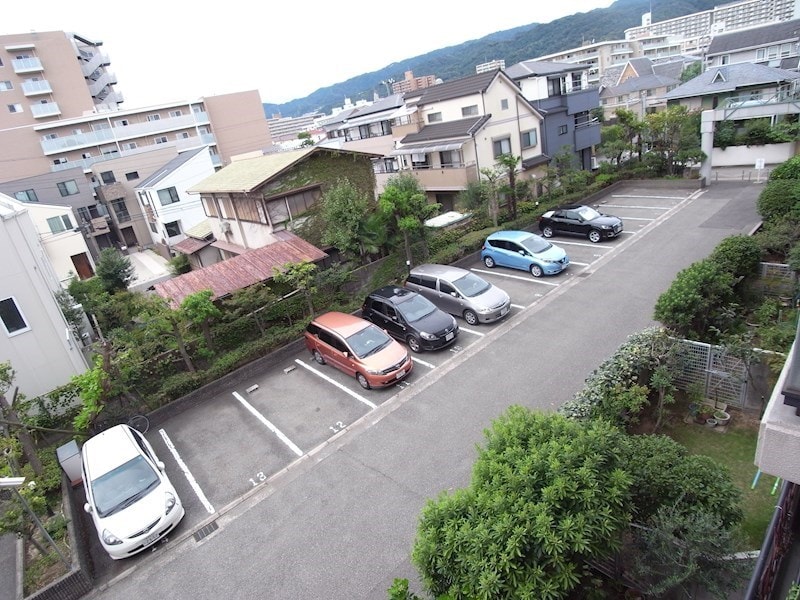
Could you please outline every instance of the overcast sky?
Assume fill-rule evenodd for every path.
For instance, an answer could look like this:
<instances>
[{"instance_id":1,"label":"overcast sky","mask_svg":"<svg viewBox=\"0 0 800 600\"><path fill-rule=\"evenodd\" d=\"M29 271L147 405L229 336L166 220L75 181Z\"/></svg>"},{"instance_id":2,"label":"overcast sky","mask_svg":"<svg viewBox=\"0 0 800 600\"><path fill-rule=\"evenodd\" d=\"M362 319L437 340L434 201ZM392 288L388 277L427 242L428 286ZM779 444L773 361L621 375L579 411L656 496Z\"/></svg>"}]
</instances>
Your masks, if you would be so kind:
<instances>
[{"instance_id":1,"label":"overcast sky","mask_svg":"<svg viewBox=\"0 0 800 600\"><path fill-rule=\"evenodd\" d=\"M545 23L561 17L611 5L612 0L550 0L478 5L416 0L395 4L356 0L348 2L300 1L258 3L236 0L206 3L179 3L168 0L135 0L121 4L97 2L79 5L61 0L43 0L15 5L14 10L5 10L0 25L0 34L54 31L74 32L89 39L102 41L118 80L117 90L125 96L124 108L138 108L166 102L194 100L204 96L259 89L262 102L282 103L307 96L316 90L427 52L477 39L491 33L533 23Z\"/></svg>"}]
</instances>

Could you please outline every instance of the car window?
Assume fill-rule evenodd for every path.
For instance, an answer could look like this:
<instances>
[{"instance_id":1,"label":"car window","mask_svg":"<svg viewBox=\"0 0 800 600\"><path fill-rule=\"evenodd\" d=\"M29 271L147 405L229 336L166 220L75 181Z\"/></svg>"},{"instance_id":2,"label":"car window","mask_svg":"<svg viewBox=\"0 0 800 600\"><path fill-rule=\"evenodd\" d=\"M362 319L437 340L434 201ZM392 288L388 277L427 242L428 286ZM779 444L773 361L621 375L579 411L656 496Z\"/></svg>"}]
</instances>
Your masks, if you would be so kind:
<instances>
[{"instance_id":1,"label":"car window","mask_svg":"<svg viewBox=\"0 0 800 600\"><path fill-rule=\"evenodd\" d=\"M473 297L483 293L490 287L490 284L480 277L472 273L467 273L465 276L460 278L453 282L455 286L462 295L466 297Z\"/></svg>"},{"instance_id":2,"label":"car window","mask_svg":"<svg viewBox=\"0 0 800 600\"><path fill-rule=\"evenodd\" d=\"M455 287L449 283L444 281L440 281L439 287L441 292L445 294L450 294L457 291Z\"/></svg>"},{"instance_id":3,"label":"car window","mask_svg":"<svg viewBox=\"0 0 800 600\"><path fill-rule=\"evenodd\" d=\"M547 250L552 247L552 244L541 237L532 235L522 241L522 244L526 249L535 254L543 252Z\"/></svg>"},{"instance_id":4,"label":"car window","mask_svg":"<svg viewBox=\"0 0 800 600\"><path fill-rule=\"evenodd\" d=\"M356 357L360 358L364 358L384 348L390 344L392 340L386 333L374 325L371 325L350 336L346 340L348 345Z\"/></svg>"},{"instance_id":5,"label":"car window","mask_svg":"<svg viewBox=\"0 0 800 600\"><path fill-rule=\"evenodd\" d=\"M422 296L415 294L409 297L408 299L397 306L398 311L401 313L407 322L412 323L419 320L435 311L436 307L428 300Z\"/></svg>"},{"instance_id":6,"label":"car window","mask_svg":"<svg viewBox=\"0 0 800 600\"><path fill-rule=\"evenodd\" d=\"M337 350L341 352L346 352L347 348L342 340L328 331L320 329L318 337L321 341L327 344Z\"/></svg>"},{"instance_id":7,"label":"car window","mask_svg":"<svg viewBox=\"0 0 800 600\"><path fill-rule=\"evenodd\" d=\"M156 461L156 457L152 455L143 438L137 431L133 430L132 434L138 445L143 454L150 458L154 462Z\"/></svg>"},{"instance_id":8,"label":"car window","mask_svg":"<svg viewBox=\"0 0 800 600\"><path fill-rule=\"evenodd\" d=\"M106 517L132 504L159 485L160 480L157 474L143 456L139 455L113 470L91 481L92 494L96 512L99 517Z\"/></svg>"},{"instance_id":9,"label":"car window","mask_svg":"<svg viewBox=\"0 0 800 600\"><path fill-rule=\"evenodd\" d=\"M436 280L433 278L425 276L418 276L418 282L417 282L420 286L432 289L436 289Z\"/></svg>"},{"instance_id":10,"label":"car window","mask_svg":"<svg viewBox=\"0 0 800 600\"><path fill-rule=\"evenodd\" d=\"M601 216L599 212L592 208L588 206L583 206L577 211L581 217L585 220L592 220L600 216Z\"/></svg>"},{"instance_id":11,"label":"car window","mask_svg":"<svg viewBox=\"0 0 800 600\"><path fill-rule=\"evenodd\" d=\"M307 332L311 334L312 335L318 335L320 331L320 329L315 323L311 323L306 327Z\"/></svg>"},{"instance_id":12,"label":"car window","mask_svg":"<svg viewBox=\"0 0 800 600\"><path fill-rule=\"evenodd\" d=\"M381 312L382 312L390 319L395 319L397 315L394 307L386 303L380 302L382 303L378 303L381 308Z\"/></svg>"}]
</instances>

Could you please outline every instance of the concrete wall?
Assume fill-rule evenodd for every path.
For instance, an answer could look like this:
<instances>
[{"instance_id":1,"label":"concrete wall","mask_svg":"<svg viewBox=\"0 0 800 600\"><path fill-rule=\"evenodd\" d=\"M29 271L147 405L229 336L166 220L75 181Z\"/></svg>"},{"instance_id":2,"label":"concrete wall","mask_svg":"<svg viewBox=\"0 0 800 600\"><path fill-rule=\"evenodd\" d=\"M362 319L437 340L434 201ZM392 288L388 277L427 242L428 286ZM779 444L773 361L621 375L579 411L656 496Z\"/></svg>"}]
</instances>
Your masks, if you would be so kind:
<instances>
[{"instance_id":1,"label":"concrete wall","mask_svg":"<svg viewBox=\"0 0 800 600\"><path fill-rule=\"evenodd\" d=\"M712 154L712 167L748 166L755 168L756 159L764 158L766 165L782 163L795 155L795 142L754 146L730 146L724 149L714 147Z\"/></svg>"}]
</instances>

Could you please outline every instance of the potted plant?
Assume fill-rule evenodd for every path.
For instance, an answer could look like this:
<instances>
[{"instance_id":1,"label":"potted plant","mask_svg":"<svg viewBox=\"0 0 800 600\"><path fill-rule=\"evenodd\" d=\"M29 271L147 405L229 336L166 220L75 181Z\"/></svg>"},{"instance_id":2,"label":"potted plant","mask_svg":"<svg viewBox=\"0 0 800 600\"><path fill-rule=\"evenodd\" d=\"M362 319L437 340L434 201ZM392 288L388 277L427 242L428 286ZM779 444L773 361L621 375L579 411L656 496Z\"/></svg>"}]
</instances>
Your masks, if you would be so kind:
<instances>
[{"instance_id":1,"label":"potted plant","mask_svg":"<svg viewBox=\"0 0 800 600\"><path fill-rule=\"evenodd\" d=\"M712 417L713 418L708 418L705 423L706 427L712 428L717 427L718 423L716 419Z\"/></svg>"},{"instance_id":2,"label":"potted plant","mask_svg":"<svg viewBox=\"0 0 800 600\"><path fill-rule=\"evenodd\" d=\"M712 418L715 411L714 407L706 403L701 403L697 409L696 422L700 424L705 424L708 419Z\"/></svg>"},{"instance_id":3,"label":"potted plant","mask_svg":"<svg viewBox=\"0 0 800 600\"><path fill-rule=\"evenodd\" d=\"M725 426L729 424L730 418L730 414L723 410L714 410L713 417L719 426Z\"/></svg>"}]
</instances>

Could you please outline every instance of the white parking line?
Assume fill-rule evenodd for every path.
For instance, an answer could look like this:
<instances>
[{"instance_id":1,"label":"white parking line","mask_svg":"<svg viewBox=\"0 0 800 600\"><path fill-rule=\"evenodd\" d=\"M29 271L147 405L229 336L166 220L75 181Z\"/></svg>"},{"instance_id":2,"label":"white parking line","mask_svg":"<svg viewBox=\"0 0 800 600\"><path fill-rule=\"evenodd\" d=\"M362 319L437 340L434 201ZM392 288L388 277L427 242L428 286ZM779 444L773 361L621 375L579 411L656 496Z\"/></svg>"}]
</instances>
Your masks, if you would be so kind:
<instances>
[{"instance_id":1,"label":"white parking line","mask_svg":"<svg viewBox=\"0 0 800 600\"><path fill-rule=\"evenodd\" d=\"M183 472L190 485L201 502L209 514L212 514L216 511L208 500L194 477L180 456L171 440L163 428L158 430L167 447L175 459L179 467Z\"/></svg>"},{"instance_id":2,"label":"white parking line","mask_svg":"<svg viewBox=\"0 0 800 600\"><path fill-rule=\"evenodd\" d=\"M471 268L471 270L475 272L495 275L501 277L520 280L552 286L557 286L560 284L543 281L539 278L533 278L532 276L526 277L503 273L495 270L485 270L481 269Z\"/></svg>"},{"instance_id":3,"label":"white parking line","mask_svg":"<svg viewBox=\"0 0 800 600\"><path fill-rule=\"evenodd\" d=\"M594 248L607 249L612 249L615 247L600 244L569 241L559 239L556 245L569 246L577 246Z\"/></svg>"},{"instance_id":4,"label":"white parking line","mask_svg":"<svg viewBox=\"0 0 800 600\"><path fill-rule=\"evenodd\" d=\"M282 441L298 456L302 456L304 453L279 430L250 404L237 392L232 392L233 396L252 414L277 436Z\"/></svg>"},{"instance_id":5,"label":"white parking line","mask_svg":"<svg viewBox=\"0 0 800 600\"><path fill-rule=\"evenodd\" d=\"M630 198L653 199L665 199L684 201L687 198L685 196L677 197L670 196L652 195L630 195L616 194L612 194L612 197L617 198ZM604 207L608 205L602 205Z\"/></svg>"},{"instance_id":6,"label":"white parking line","mask_svg":"<svg viewBox=\"0 0 800 600\"><path fill-rule=\"evenodd\" d=\"M475 330L462 327L461 326L460 331L468 333L473 335L480 336L485 336L485 333L480 332Z\"/></svg>"},{"instance_id":7,"label":"white parking line","mask_svg":"<svg viewBox=\"0 0 800 600\"><path fill-rule=\"evenodd\" d=\"M626 216L624 220L627 221L645 221L650 222L656 220L653 218L646 218L642 217L638 218L634 217L628 217Z\"/></svg>"},{"instance_id":8,"label":"white parking line","mask_svg":"<svg viewBox=\"0 0 800 600\"><path fill-rule=\"evenodd\" d=\"M638 205L604 205L603 208L613 208L634 209L657 210L663 210L665 211L670 210L674 207L668 207L645 205L640 206Z\"/></svg>"},{"instance_id":9,"label":"white parking line","mask_svg":"<svg viewBox=\"0 0 800 600\"><path fill-rule=\"evenodd\" d=\"M412 356L412 362L420 364L428 368L433 369L437 366L433 364Z\"/></svg>"},{"instance_id":10,"label":"white parking line","mask_svg":"<svg viewBox=\"0 0 800 600\"><path fill-rule=\"evenodd\" d=\"M318 370L305 363L299 359L295 359L296 363L306 369L314 373L342 390L351 396L373 409L377 408L377 405L376 405L362 396L354 392L338 382L334 380Z\"/></svg>"},{"instance_id":11,"label":"white parking line","mask_svg":"<svg viewBox=\"0 0 800 600\"><path fill-rule=\"evenodd\" d=\"M510 306L519 309L525 309L526 307L527 306L515 304L511 304Z\"/></svg>"}]
</instances>

